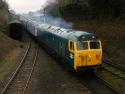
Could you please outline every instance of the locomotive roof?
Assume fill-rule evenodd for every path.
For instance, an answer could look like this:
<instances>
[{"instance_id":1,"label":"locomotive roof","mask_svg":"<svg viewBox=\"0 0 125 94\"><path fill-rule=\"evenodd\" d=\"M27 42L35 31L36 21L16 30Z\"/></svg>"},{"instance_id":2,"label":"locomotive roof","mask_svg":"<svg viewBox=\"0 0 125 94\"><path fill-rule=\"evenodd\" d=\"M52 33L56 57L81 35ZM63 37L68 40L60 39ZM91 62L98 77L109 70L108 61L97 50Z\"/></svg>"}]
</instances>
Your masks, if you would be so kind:
<instances>
[{"instance_id":1,"label":"locomotive roof","mask_svg":"<svg viewBox=\"0 0 125 94\"><path fill-rule=\"evenodd\" d=\"M54 26L47 24L41 24L40 27L40 29L47 31L56 35L64 38L67 39L75 41L90 40L96 40L96 38L94 34L83 31L80 31L71 29L67 29L55 26Z\"/></svg>"}]
</instances>

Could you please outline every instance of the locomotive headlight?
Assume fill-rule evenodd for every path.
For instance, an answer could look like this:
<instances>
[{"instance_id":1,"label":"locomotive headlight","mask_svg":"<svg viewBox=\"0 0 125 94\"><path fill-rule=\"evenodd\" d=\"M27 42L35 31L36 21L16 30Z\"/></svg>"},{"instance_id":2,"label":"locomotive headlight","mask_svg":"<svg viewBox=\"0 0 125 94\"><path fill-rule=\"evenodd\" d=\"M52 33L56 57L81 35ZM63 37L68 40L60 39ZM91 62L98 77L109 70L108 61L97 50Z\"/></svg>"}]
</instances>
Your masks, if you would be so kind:
<instances>
[{"instance_id":1,"label":"locomotive headlight","mask_svg":"<svg viewBox=\"0 0 125 94\"><path fill-rule=\"evenodd\" d=\"M82 39L85 39L85 36L82 36Z\"/></svg>"},{"instance_id":2,"label":"locomotive headlight","mask_svg":"<svg viewBox=\"0 0 125 94\"><path fill-rule=\"evenodd\" d=\"M92 36L92 38L95 38L95 36Z\"/></svg>"}]
</instances>

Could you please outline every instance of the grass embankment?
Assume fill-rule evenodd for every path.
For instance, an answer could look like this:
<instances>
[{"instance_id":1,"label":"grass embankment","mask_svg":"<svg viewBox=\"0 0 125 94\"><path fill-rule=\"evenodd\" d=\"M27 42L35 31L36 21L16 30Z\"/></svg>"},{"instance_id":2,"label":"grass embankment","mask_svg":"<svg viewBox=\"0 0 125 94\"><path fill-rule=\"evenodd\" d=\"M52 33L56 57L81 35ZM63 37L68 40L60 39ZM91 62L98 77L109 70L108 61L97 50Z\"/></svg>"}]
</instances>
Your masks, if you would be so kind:
<instances>
[{"instance_id":1,"label":"grass embankment","mask_svg":"<svg viewBox=\"0 0 125 94\"><path fill-rule=\"evenodd\" d=\"M9 72L12 72L10 71L14 68L11 68L14 66L15 62L14 62L16 58L17 58L21 51L20 44L21 46L21 43L14 40L10 38L1 32L0 33L0 80L1 80L5 79Z\"/></svg>"},{"instance_id":2,"label":"grass embankment","mask_svg":"<svg viewBox=\"0 0 125 94\"><path fill-rule=\"evenodd\" d=\"M82 30L87 31L94 33L102 40L103 44L103 49L107 55L108 59L114 62L121 63L125 63L124 61L125 59L125 21L74 21L74 26L77 28Z\"/></svg>"},{"instance_id":3,"label":"grass embankment","mask_svg":"<svg viewBox=\"0 0 125 94\"><path fill-rule=\"evenodd\" d=\"M4 8L1 9L0 7L0 32L3 31L1 32L7 33L7 27L8 17L8 13L6 9Z\"/></svg>"}]
</instances>

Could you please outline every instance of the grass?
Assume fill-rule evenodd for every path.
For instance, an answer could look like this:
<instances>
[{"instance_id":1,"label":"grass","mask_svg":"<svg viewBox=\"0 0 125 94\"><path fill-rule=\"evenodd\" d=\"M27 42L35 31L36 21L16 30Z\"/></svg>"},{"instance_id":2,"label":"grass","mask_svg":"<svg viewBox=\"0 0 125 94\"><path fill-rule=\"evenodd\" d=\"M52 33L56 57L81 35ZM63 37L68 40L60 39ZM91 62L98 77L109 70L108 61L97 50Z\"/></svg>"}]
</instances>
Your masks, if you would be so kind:
<instances>
[{"instance_id":1,"label":"grass","mask_svg":"<svg viewBox=\"0 0 125 94\"><path fill-rule=\"evenodd\" d=\"M0 61L0 65L4 63L4 62L1 58Z\"/></svg>"},{"instance_id":2,"label":"grass","mask_svg":"<svg viewBox=\"0 0 125 94\"><path fill-rule=\"evenodd\" d=\"M12 74L15 70L18 65L20 57L20 54L18 54L15 58L10 61L2 60L0 60L0 81L5 82L8 78L8 77L12 76ZM0 88L1 88L1 87L0 86Z\"/></svg>"},{"instance_id":3,"label":"grass","mask_svg":"<svg viewBox=\"0 0 125 94\"><path fill-rule=\"evenodd\" d=\"M14 70L16 65L17 65L17 62L14 61L16 60L18 55L20 54L21 50L20 45L23 44L10 38L2 32L0 30L0 80L3 81L7 79L10 74L11 76L12 71Z\"/></svg>"},{"instance_id":4,"label":"grass","mask_svg":"<svg viewBox=\"0 0 125 94\"><path fill-rule=\"evenodd\" d=\"M23 44L19 42L10 38L2 32L1 31L6 29L3 29L6 27L2 27L4 28L0 29L1 30L0 33L0 81L5 82L3 81L7 80L10 75L12 75L13 71L16 67L14 66L17 66L18 63L17 62L16 63L17 59L19 59L18 57L20 54L22 50L20 47L20 45L21 45Z\"/></svg>"}]
</instances>

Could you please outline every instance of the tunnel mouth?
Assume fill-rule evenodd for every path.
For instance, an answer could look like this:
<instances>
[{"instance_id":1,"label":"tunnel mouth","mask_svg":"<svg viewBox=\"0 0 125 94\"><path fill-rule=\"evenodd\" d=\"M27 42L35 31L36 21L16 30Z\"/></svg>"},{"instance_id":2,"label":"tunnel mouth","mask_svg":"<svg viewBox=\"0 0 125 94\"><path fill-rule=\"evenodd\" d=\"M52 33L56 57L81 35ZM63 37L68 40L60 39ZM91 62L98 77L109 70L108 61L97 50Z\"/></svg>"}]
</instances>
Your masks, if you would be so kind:
<instances>
[{"instance_id":1,"label":"tunnel mouth","mask_svg":"<svg viewBox=\"0 0 125 94\"><path fill-rule=\"evenodd\" d=\"M17 40L21 41L23 36L23 27L21 23L13 22L14 23L10 23L9 26L9 36L14 39Z\"/></svg>"}]
</instances>

